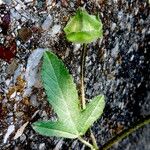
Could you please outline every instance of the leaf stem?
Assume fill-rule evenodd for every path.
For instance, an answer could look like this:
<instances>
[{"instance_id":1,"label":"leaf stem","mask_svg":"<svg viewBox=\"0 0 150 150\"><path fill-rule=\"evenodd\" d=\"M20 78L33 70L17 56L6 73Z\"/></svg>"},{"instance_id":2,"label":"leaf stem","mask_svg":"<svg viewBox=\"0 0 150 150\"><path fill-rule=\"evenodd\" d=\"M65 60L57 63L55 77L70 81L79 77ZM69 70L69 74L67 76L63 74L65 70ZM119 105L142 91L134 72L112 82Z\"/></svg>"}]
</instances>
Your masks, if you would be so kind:
<instances>
[{"instance_id":1,"label":"leaf stem","mask_svg":"<svg viewBox=\"0 0 150 150\"><path fill-rule=\"evenodd\" d=\"M82 109L84 110L86 107L85 95L84 80L84 69L85 65L86 51L87 53L86 46L88 45L84 44L83 43L83 48L81 58L81 69L80 76L80 80L81 84L80 82L81 86L81 92L80 90L81 94L81 101Z\"/></svg>"},{"instance_id":2,"label":"leaf stem","mask_svg":"<svg viewBox=\"0 0 150 150\"><path fill-rule=\"evenodd\" d=\"M92 145L88 142L83 139L82 137L78 137L78 140L85 144L87 146L92 150L97 150L92 146L94 145Z\"/></svg>"},{"instance_id":3,"label":"leaf stem","mask_svg":"<svg viewBox=\"0 0 150 150\"><path fill-rule=\"evenodd\" d=\"M144 127L142 126L146 125L150 123L150 115L148 115L148 116L135 123L131 128L125 130L119 134L117 135L106 143L101 147L101 150L107 150L113 146L116 142L120 142L122 140L130 134L132 133L141 127Z\"/></svg>"}]
</instances>

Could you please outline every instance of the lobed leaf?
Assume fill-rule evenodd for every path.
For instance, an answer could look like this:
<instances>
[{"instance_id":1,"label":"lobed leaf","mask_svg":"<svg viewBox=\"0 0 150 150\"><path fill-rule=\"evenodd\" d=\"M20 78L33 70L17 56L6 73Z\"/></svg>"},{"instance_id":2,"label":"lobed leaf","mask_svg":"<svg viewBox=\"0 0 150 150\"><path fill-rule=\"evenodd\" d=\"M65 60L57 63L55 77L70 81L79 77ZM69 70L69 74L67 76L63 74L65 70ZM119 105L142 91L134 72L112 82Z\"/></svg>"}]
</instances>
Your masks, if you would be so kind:
<instances>
[{"instance_id":1,"label":"lobed leaf","mask_svg":"<svg viewBox=\"0 0 150 150\"><path fill-rule=\"evenodd\" d=\"M94 97L90 103L88 104L87 105L85 110L81 112L80 118L79 125L80 134L84 135L85 133L92 124L100 117L103 112L103 111L105 104L104 97L103 95L99 95L99 96Z\"/></svg>"},{"instance_id":2,"label":"lobed leaf","mask_svg":"<svg viewBox=\"0 0 150 150\"><path fill-rule=\"evenodd\" d=\"M33 125L32 126L34 130L40 134L47 136L54 136L58 137L71 138L76 138L79 136L77 135L74 133L73 134L73 130L69 130L68 127L64 126L63 123L59 122L60 121L55 122L49 121L40 121L33 123Z\"/></svg>"},{"instance_id":3,"label":"lobed leaf","mask_svg":"<svg viewBox=\"0 0 150 150\"><path fill-rule=\"evenodd\" d=\"M93 98L91 102L87 105L86 109L83 111L79 108L81 108L78 98L78 96L75 84L74 84L72 76L70 75L68 71L65 67L63 63L57 56L52 53L47 51L48 52L44 52L42 70L42 76L43 84L47 94L49 103L51 104L55 112L58 116L58 120L57 122L47 121L40 121L36 122L32 125L34 130L43 135L48 136L53 136L69 138L76 138L80 136L85 134L85 133L92 124L99 118L103 111L105 103L104 101L104 97L103 95Z\"/></svg>"}]
</instances>

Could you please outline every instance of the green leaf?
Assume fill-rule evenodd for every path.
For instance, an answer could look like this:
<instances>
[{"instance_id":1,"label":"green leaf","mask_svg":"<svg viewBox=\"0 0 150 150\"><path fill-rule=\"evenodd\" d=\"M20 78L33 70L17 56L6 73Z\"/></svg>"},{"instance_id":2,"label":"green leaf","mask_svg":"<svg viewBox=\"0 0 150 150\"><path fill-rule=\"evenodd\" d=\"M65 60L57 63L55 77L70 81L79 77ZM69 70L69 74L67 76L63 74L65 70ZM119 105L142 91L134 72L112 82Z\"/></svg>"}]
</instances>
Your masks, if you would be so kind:
<instances>
[{"instance_id":1,"label":"green leaf","mask_svg":"<svg viewBox=\"0 0 150 150\"><path fill-rule=\"evenodd\" d=\"M71 76L61 60L54 54L50 52L46 51L48 52L44 52L42 70L42 78L44 87L46 91L46 93L48 97L48 101L52 106L54 110L58 117L58 121L54 122L50 121L40 121L36 122L32 125L34 130L43 135L48 136L53 136L69 138L76 138L84 134L93 123L99 118L103 111L104 105L104 97L102 96L98 96L96 97L89 103L84 111L81 110L81 107L78 99L78 95L75 84L74 84L72 76Z\"/></svg>"},{"instance_id":2,"label":"green leaf","mask_svg":"<svg viewBox=\"0 0 150 150\"><path fill-rule=\"evenodd\" d=\"M83 8L79 8L76 13L69 21L64 29L66 36L68 40L74 43L89 43L97 39L98 38L103 36L102 24L101 20L97 17L93 15L89 15Z\"/></svg>"},{"instance_id":3,"label":"green leaf","mask_svg":"<svg viewBox=\"0 0 150 150\"><path fill-rule=\"evenodd\" d=\"M72 128L72 131L77 134L78 134L77 126L78 122L79 114L80 110L79 105L78 96L77 92L76 87L71 76L61 60L57 58L57 56L52 53L48 52L45 52L44 54L43 61L42 72L42 76L43 84L47 94L49 103L51 104L54 109L55 113L58 115L59 121L60 121L69 128Z\"/></svg>"},{"instance_id":4,"label":"green leaf","mask_svg":"<svg viewBox=\"0 0 150 150\"><path fill-rule=\"evenodd\" d=\"M34 130L40 134L47 136L54 136L58 137L71 138L77 138L78 136L72 133L72 129L71 131L65 126L60 122L59 121L55 122L47 121L40 121L33 123L33 125L32 126Z\"/></svg>"},{"instance_id":5,"label":"green leaf","mask_svg":"<svg viewBox=\"0 0 150 150\"><path fill-rule=\"evenodd\" d=\"M92 124L100 117L103 112L103 111L105 104L104 97L105 96L102 95L94 97L90 103L88 104L87 105L85 110L83 111L82 112L80 116L80 120L79 125L80 134L84 135L85 133Z\"/></svg>"}]
</instances>

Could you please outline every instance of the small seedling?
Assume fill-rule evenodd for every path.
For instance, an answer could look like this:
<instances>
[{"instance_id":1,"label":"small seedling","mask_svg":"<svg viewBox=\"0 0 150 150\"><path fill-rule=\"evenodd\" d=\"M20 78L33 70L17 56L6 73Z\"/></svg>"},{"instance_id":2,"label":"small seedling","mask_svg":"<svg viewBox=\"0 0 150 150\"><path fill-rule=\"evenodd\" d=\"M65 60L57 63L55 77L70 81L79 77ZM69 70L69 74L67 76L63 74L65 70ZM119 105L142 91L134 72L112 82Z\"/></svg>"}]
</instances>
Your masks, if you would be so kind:
<instances>
[{"instance_id":1,"label":"small seedling","mask_svg":"<svg viewBox=\"0 0 150 150\"><path fill-rule=\"evenodd\" d=\"M89 127L99 118L103 111L105 103L104 101L104 97L103 95L97 96L91 100L91 102L87 104L85 111L81 109L81 104L79 103L78 96L75 84L74 84L72 76L71 76L61 60L57 58L57 56L50 52L45 52L43 58L42 72L42 76L43 84L47 94L49 103L51 104L54 110L58 117L58 121L53 122L51 121L39 121L34 123L33 126L34 130L43 135L70 138L74 139L75 138L81 138L81 136L85 134Z\"/></svg>"},{"instance_id":2,"label":"small seedling","mask_svg":"<svg viewBox=\"0 0 150 150\"><path fill-rule=\"evenodd\" d=\"M103 111L105 105L104 96L100 95L95 97L87 104L85 100L84 81L84 71L86 51L86 44L90 43L98 38L102 37L102 24L99 18L95 16L88 14L84 9L80 8L76 12L75 16L70 19L64 30L65 31L67 40L74 43L78 43L83 44L83 49L81 57L81 71L80 76L81 86L80 90L81 94L81 103L79 100L76 87L73 81L72 77L69 73L64 64L56 55L51 52L45 52L43 58L42 73L42 77L43 83L46 93L48 97L48 101L52 106L54 110L58 117L57 121L38 121L32 124L34 130L43 135L48 136L52 136L68 138L73 139L78 138L82 142L93 150L97 150L99 149L97 145L96 140L91 130L91 134L92 144L84 140L82 137L86 132L92 125L101 115ZM134 125L130 128L117 135L109 141L103 145L102 149L105 150L109 149L116 141L120 141L127 136L133 132L137 129L145 125L150 123L150 115L143 120Z\"/></svg>"},{"instance_id":3,"label":"small seedling","mask_svg":"<svg viewBox=\"0 0 150 150\"><path fill-rule=\"evenodd\" d=\"M74 139L77 138L92 149L97 149L97 146L92 145L83 139L82 137L86 132L92 125L101 115L103 111L105 105L104 96L100 95L93 98L87 105L85 101L85 96L86 95L82 94L82 102L80 103L77 90L72 77L60 59L58 59L56 55L48 51L44 53L43 59L42 72L42 76L43 84L47 94L49 103L51 104L54 110L58 117L58 121L40 121L33 123L33 129L39 133L46 136L52 136L68 138ZM74 17L70 19L69 23L68 23L64 29L66 36L68 40L74 43L87 43L91 42L101 36L102 36L102 24L97 16L89 15L84 9L79 9ZM82 83L81 93L84 93L84 84ZM82 76L81 81L83 82L83 78L84 76L82 71L81 76ZM82 63L82 69L83 71L83 67L84 63ZM83 56L82 59L86 59ZM84 62L84 60L81 61ZM85 53L85 48L84 51Z\"/></svg>"}]
</instances>

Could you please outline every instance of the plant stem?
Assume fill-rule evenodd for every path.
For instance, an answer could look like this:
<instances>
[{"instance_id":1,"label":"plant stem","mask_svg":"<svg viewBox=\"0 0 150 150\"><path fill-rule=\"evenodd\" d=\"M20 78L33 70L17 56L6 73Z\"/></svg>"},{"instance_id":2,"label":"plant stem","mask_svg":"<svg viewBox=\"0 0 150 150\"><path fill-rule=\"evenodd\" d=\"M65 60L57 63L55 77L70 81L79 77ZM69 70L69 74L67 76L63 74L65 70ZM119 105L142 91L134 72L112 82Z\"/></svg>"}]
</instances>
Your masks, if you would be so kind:
<instances>
[{"instance_id":1,"label":"plant stem","mask_svg":"<svg viewBox=\"0 0 150 150\"><path fill-rule=\"evenodd\" d=\"M81 58L81 69L80 76L81 88L81 92L80 90L81 94L81 101L82 109L84 110L86 108L85 95L84 80L84 70L85 64L86 52L87 52L86 48L86 44L83 44L83 48Z\"/></svg>"},{"instance_id":2,"label":"plant stem","mask_svg":"<svg viewBox=\"0 0 150 150\"><path fill-rule=\"evenodd\" d=\"M88 45L84 44L83 43L83 48L81 58L81 71L80 75L81 89L80 88L81 96L81 105L83 110L86 109L85 93L84 80L85 66L86 55L87 51L86 46ZM90 130L90 134L92 141L94 149L96 149L97 150L98 148L95 137L94 136L92 132L92 130Z\"/></svg>"},{"instance_id":3,"label":"plant stem","mask_svg":"<svg viewBox=\"0 0 150 150\"><path fill-rule=\"evenodd\" d=\"M148 115L148 116L144 118L136 123L130 128L125 130L119 134L117 135L102 146L101 150L106 150L110 148L117 142L119 142L130 134L133 133L133 132L141 127L143 127L145 125L150 123L150 115Z\"/></svg>"},{"instance_id":4,"label":"plant stem","mask_svg":"<svg viewBox=\"0 0 150 150\"><path fill-rule=\"evenodd\" d=\"M88 142L83 139L82 137L78 137L78 140L85 144L87 146L92 150L97 150L92 146L94 145L92 145Z\"/></svg>"},{"instance_id":5,"label":"plant stem","mask_svg":"<svg viewBox=\"0 0 150 150\"><path fill-rule=\"evenodd\" d=\"M99 149L94 135L91 129L90 130L90 137L91 137L94 148L97 150Z\"/></svg>"}]
</instances>

